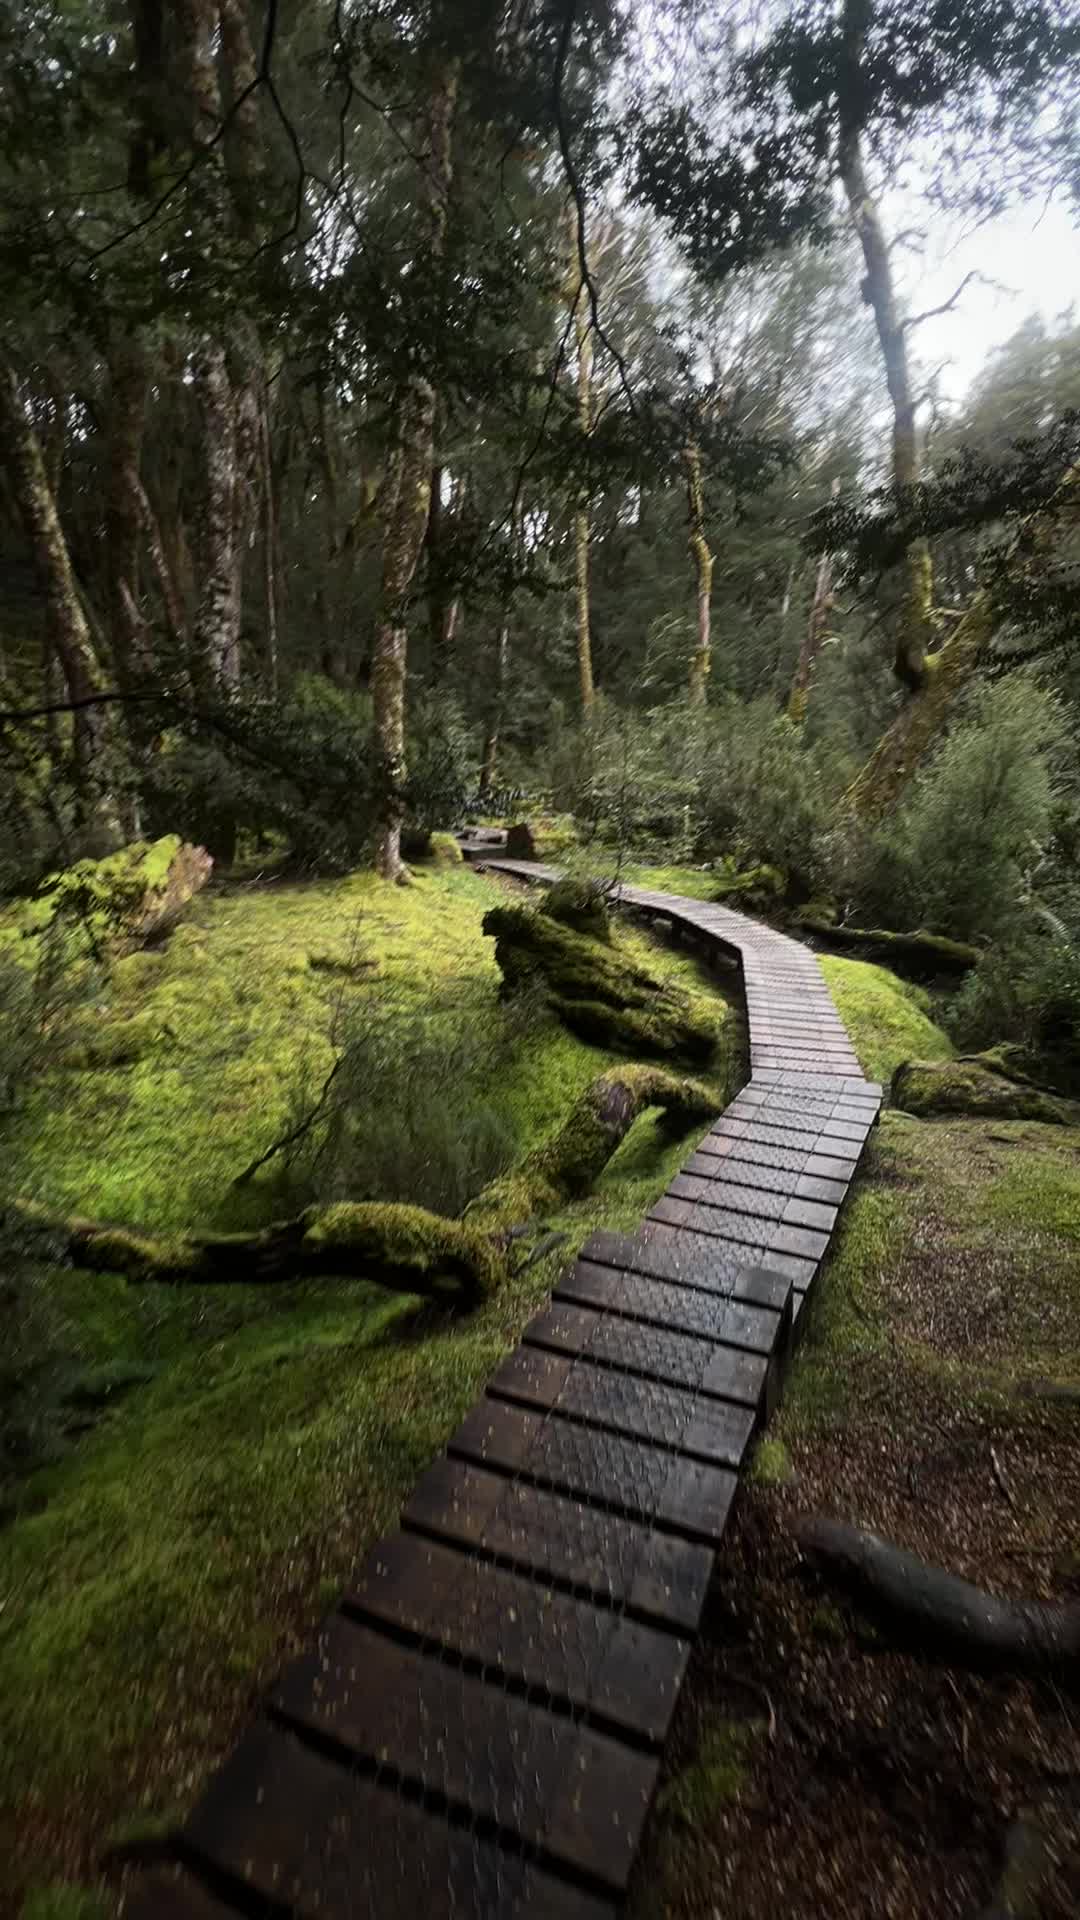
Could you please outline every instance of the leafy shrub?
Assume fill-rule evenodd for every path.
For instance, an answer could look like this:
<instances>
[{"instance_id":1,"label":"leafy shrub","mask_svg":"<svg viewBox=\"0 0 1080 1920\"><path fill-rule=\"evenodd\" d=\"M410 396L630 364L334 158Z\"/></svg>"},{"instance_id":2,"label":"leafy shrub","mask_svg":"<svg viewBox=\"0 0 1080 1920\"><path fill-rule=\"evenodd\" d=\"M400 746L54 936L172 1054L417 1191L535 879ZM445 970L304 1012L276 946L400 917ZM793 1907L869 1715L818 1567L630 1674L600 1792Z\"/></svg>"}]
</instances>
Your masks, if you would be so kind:
<instances>
[{"instance_id":1,"label":"leafy shrub","mask_svg":"<svg viewBox=\"0 0 1080 1920\"><path fill-rule=\"evenodd\" d=\"M1016 914L1024 892L1025 872L1041 858L1051 835L1055 804L1054 760L1063 742L1062 714L1056 700L1023 674L978 689L964 716L921 777L901 817L896 858L906 872L906 894L916 919L932 930L967 940L1000 936Z\"/></svg>"},{"instance_id":2,"label":"leafy shrub","mask_svg":"<svg viewBox=\"0 0 1080 1920\"><path fill-rule=\"evenodd\" d=\"M828 824L827 798L813 753L803 745L799 731L766 701L743 706L733 702L718 711L711 733L708 756L702 770L699 814L710 854L734 854L741 865L769 864L785 873L793 898L809 898L825 880L824 839Z\"/></svg>"}]
</instances>

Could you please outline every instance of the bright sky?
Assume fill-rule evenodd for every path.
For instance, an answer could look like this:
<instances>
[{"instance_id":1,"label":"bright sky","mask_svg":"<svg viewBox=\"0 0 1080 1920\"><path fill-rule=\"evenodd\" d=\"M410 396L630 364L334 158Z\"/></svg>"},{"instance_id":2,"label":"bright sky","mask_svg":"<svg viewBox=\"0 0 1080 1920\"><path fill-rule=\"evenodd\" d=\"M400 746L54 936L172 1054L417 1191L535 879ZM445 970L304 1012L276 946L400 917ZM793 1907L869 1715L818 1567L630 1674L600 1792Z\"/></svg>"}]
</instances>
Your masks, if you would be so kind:
<instances>
[{"instance_id":1,"label":"bright sky","mask_svg":"<svg viewBox=\"0 0 1080 1920\"><path fill-rule=\"evenodd\" d=\"M921 258L906 250L894 256L910 312L918 313L945 303L972 269L998 284L973 279L963 291L954 309L916 329L910 340L922 374L927 375L946 362L939 381L942 398L959 399L991 355L1036 310L1052 323L1073 303L1080 311L1080 235L1075 214L1064 202L1018 208L976 229L922 216L929 238ZM904 226L903 212L891 208L887 195L883 210L890 232Z\"/></svg>"}]
</instances>

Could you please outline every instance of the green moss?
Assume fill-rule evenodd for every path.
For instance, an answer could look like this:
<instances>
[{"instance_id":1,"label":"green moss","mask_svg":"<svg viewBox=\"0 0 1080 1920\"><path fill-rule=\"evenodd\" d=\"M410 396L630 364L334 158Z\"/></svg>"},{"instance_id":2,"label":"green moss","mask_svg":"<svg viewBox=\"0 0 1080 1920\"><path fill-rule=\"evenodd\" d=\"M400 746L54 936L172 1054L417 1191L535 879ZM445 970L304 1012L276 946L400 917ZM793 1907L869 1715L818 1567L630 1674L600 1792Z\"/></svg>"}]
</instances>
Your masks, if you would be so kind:
<instances>
[{"instance_id":1,"label":"green moss","mask_svg":"<svg viewBox=\"0 0 1080 1920\"><path fill-rule=\"evenodd\" d=\"M594 883L567 878L557 882L545 892L540 911L576 931L607 945L611 945L612 935L604 888Z\"/></svg>"},{"instance_id":2,"label":"green moss","mask_svg":"<svg viewBox=\"0 0 1080 1920\"><path fill-rule=\"evenodd\" d=\"M1030 1084L1010 1079L979 1056L969 1056L943 1062L910 1059L897 1067L892 1079L891 1097L893 1104L914 1115L959 1114L1005 1119L1028 1119L1051 1124L1080 1125L1080 1104L1045 1093Z\"/></svg>"},{"instance_id":3,"label":"green moss","mask_svg":"<svg viewBox=\"0 0 1080 1920\"><path fill-rule=\"evenodd\" d=\"M561 1199L544 1218L566 1240L464 1317L356 1278L302 1279L273 1286L133 1285L114 1269L199 1224L243 1231L263 1226L281 1202L274 1190L231 1191L232 1177L284 1129L298 1072L318 1086L331 1059L327 1030L340 994L363 997L369 985L309 968L311 946L347 953L358 936L406 1018L442 996L469 1018L484 1018L501 985L491 943L480 931L484 910L504 897L497 883L458 866L421 872L409 891L378 887L370 878L200 894L152 967L115 967L107 1010L150 1014L176 1030L177 1044L127 1067L51 1074L33 1087L6 1144L8 1189L37 1198L47 1212L123 1221L100 1272L48 1269L48 1295L69 1340L68 1379L109 1366L145 1374L69 1452L28 1479L23 1509L0 1534L0 1591L20 1599L0 1612L0 1683L6 1738L0 1745L0 1883L13 1891L47 1875L75 1832L89 1849L128 1800L133 1776L154 1806L188 1805L228 1735L379 1534L392 1527L415 1480L446 1441L577 1247L596 1227L635 1227L688 1152L654 1108L636 1122L589 1194ZM540 1020L491 1091L527 1155L552 1139L587 1086L617 1057L585 1045L555 1021ZM620 927L619 950L709 1014L723 1037L740 1029L695 962ZM730 1094L731 1053L722 1045L709 1072L717 1110Z\"/></svg>"},{"instance_id":4,"label":"green moss","mask_svg":"<svg viewBox=\"0 0 1080 1920\"><path fill-rule=\"evenodd\" d=\"M788 1485L794 1476L790 1455L783 1441L774 1435L764 1437L759 1441L754 1453L748 1475L750 1483L766 1489Z\"/></svg>"},{"instance_id":5,"label":"green moss","mask_svg":"<svg viewBox=\"0 0 1080 1920\"><path fill-rule=\"evenodd\" d=\"M880 929L863 929L835 925L832 916L819 916L808 907L798 915L798 924L806 930L819 935L829 944L854 951L867 959L887 964L894 972L917 981L933 981L944 978L958 978L971 971L981 959L980 950L967 944L924 932L902 933Z\"/></svg>"},{"instance_id":6,"label":"green moss","mask_svg":"<svg viewBox=\"0 0 1080 1920\"><path fill-rule=\"evenodd\" d=\"M102 1018L96 1015L84 1015L72 1023L69 1036L57 1057L57 1066L71 1071L83 1071L131 1066L172 1042L172 1029L152 1010L119 1018Z\"/></svg>"},{"instance_id":7,"label":"green moss","mask_svg":"<svg viewBox=\"0 0 1080 1920\"><path fill-rule=\"evenodd\" d=\"M22 1920L107 1920L110 1908L102 1894L94 1889L70 1883L56 1881L30 1891L23 1903L21 1911Z\"/></svg>"},{"instance_id":8,"label":"green moss","mask_svg":"<svg viewBox=\"0 0 1080 1920\"><path fill-rule=\"evenodd\" d=\"M929 1060L949 1059L953 1051L949 1040L931 1019L926 993L880 966L822 954L818 960L839 1014L847 1030L865 1074L871 1079L887 1083L900 1062L916 1057Z\"/></svg>"},{"instance_id":9,"label":"green moss","mask_svg":"<svg viewBox=\"0 0 1080 1920\"><path fill-rule=\"evenodd\" d=\"M494 938L496 958L509 991L542 981L550 1005L571 1030L594 1044L633 1054L706 1063L715 1049L719 1031L713 1007L707 1011L644 968L621 942L608 946L530 908L506 906L493 909L484 917L484 930Z\"/></svg>"},{"instance_id":10,"label":"green moss","mask_svg":"<svg viewBox=\"0 0 1080 1920\"><path fill-rule=\"evenodd\" d=\"M753 1747L764 1731L764 1722L723 1719L708 1729L702 1738L694 1761L671 1780L658 1797L658 1811L693 1828L705 1825L716 1812L736 1801L747 1783Z\"/></svg>"},{"instance_id":11,"label":"green moss","mask_svg":"<svg viewBox=\"0 0 1080 1920\"><path fill-rule=\"evenodd\" d=\"M846 1643L849 1637L847 1625L837 1606L831 1601L823 1600L816 1605L810 1618L810 1628L815 1638L826 1643L838 1645Z\"/></svg>"}]
</instances>

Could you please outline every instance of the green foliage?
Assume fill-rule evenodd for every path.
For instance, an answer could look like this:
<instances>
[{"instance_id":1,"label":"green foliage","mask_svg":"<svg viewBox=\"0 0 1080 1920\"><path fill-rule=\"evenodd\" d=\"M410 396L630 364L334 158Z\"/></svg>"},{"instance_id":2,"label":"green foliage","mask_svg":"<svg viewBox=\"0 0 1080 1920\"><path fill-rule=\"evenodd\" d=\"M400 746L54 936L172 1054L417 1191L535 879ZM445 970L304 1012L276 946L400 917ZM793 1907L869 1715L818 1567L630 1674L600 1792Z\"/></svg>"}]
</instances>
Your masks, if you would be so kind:
<instances>
[{"instance_id":1,"label":"green foliage","mask_svg":"<svg viewBox=\"0 0 1080 1920\"><path fill-rule=\"evenodd\" d=\"M858 905L861 919L891 927L919 927L963 941L1009 940L1028 905L1029 875L1043 864L1050 846L1058 802L1057 772L1064 748L1064 718L1059 702L1025 674L979 686L963 708L951 733L914 784L896 819L874 831L850 825L833 839L837 889Z\"/></svg>"},{"instance_id":2,"label":"green foliage","mask_svg":"<svg viewBox=\"0 0 1080 1920\"><path fill-rule=\"evenodd\" d=\"M691 1827L700 1827L716 1812L737 1800L746 1784L754 1747L765 1731L765 1721L721 1720L705 1730L693 1762L679 1773L663 1790L658 1800L659 1811Z\"/></svg>"}]
</instances>

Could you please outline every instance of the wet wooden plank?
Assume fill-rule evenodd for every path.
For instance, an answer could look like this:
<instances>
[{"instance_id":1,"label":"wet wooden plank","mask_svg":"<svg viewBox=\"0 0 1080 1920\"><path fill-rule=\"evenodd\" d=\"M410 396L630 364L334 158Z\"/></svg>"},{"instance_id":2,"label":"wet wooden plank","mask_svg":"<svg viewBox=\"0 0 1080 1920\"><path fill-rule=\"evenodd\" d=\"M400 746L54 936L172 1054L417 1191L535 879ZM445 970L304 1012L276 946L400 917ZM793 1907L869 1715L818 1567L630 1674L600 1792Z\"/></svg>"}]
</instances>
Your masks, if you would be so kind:
<instances>
[{"instance_id":1,"label":"wet wooden plank","mask_svg":"<svg viewBox=\"0 0 1080 1920\"><path fill-rule=\"evenodd\" d=\"M752 1249L755 1258L767 1265L773 1254L788 1254L819 1262L828 1246L828 1234L805 1227L759 1219L754 1216L694 1201L685 1201L672 1194L666 1194L650 1210L648 1218L678 1227L689 1228L701 1234L715 1235L733 1248L739 1246Z\"/></svg>"},{"instance_id":2,"label":"wet wooden plank","mask_svg":"<svg viewBox=\"0 0 1080 1920\"><path fill-rule=\"evenodd\" d=\"M371 1920L495 1920L540 1912L583 1920L603 1920L613 1909L547 1873L528 1867L520 1855L450 1825L441 1811L429 1812L371 1778L310 1749L288 1731L261 1720L245 1736L213 1781L188 1823L185 1836L190 1853L231 1877L247 1892L241 1911L250 1914L252 1896L274 1903L274 1910Z\"/></svg>"},{"instance_id":3,"label":"wet wooden plank","mask_svg":"<svg viewBox=\"0 0 1080 1920\"><path fill-rule=\"evenodd\" d=\"M566 1304L555 1304L531 1322L525 1337L528 1344L549 1347L556 1351L587 1355L592 1361L623 1369L755 1408L765 1383L768 1362L756 1353L661 1329L654 1329Z\"/></svg>"},{"instance_id":4,"label":"wet wooden plank","mask_svg":"<svg viewBox=\"0 0 1080 1920\"><path fill-rule=\"evenodd\" d=\"M599 1502L633 1520L649 1522L715 1547L722 1537L737 1484L732 1472L640 1441L596 1430L488 1397L469 1414L448 1443L449 1454L525 1478L591 1502Z\"/></svg>"},{"instance_id":5,"label":"wet wooden plank","mask_svg":"<svg viewBox=\"0 0 1080 1920\"><path fill-rule=\"evenodd\" d=\"M683 1283L722 1295L732 1301L767 1308L782 1314L785 1310L788 1288L782 1277L744 1257L732 1261L714 1241L698 1235L683 1233L646 1220L633 1235L599 1231L590 1236L581 1249L582 1260Z\"/></svg>"},{"instance_id":6,"label":"wet wooden plank","mask_svg":"<svg viewBox=\"0 0 1080 1920\"><path fill-rule=\"evenodd\" d=\"M826 1234L831 1233L836 1217L836 1206L811 1201L790 1192L771 1192L766 1189L729 1181L725 1175L714 1177L683 1173L672 1178L667 1191L669 1195L714 1208L751 1216L755 1219L813 1228Z\"/></svg>"},{"instance_id":7,"label":"wet wooden plank","mask_svg":"<svg viewBox=\"0 0 1080 1920\"><path fill-rule=\"evenodd\" d=\"M542 1848L547 1856L618 1891L625 1887L658 1772L656 1759L510 1694L504 1689L339 1617L327 1624L314 1649L288 1666L272 1695L272 1709L334 1743L385 1778L408 1782L510 1835Z\"/></svg>"},{"instance_id":8,"label":"wet wooden plank","mask_svg":"<svg viewBox=\"0 0 1080 1920\"><path fill-rule=\"evenodd\" d=\"M554 1289L553 1298L612 1311L623 1317L744 1346L768 1355L775 1349L779 1329L776 1311L737 1303L738 1321L732 1321L733 1303L714 1292L697 1289L682 1282L668 1282L579 1259ZM730 1328L737 1323L739 1340L732 1340Z\"/></svg>"},{"instance_id":9,"label":"wet wooden plank","mask_svg":"<svg viewBox=\"0 0 1080 1920\"><path fill-rule=\"evenodd\" d=\"M342 1602L342 1611L380 1622L480 1664L490 1674L590 1714L657 1745L666 1735L688 1659L688 1642L469 1555L414 1534L398 1533L374 1547Z\"/></svg>"},{"instance_id":10,"label":"wet wooden plank","mask_svg":"<svg viewBox=\"0 0 1080 1920\"><path fill-rule=\"evenodd\" d=\"M421 1479L404 1512L405 1523L419 1530L474 1548L531 1573L557 1580L573 1591L625 1608L638 1617L683 1632L696 1631L715 1558L708 1549L577 1503L563 1495L524 1485L466 1463L447 1459L436 1462Z\"/></svg>"},{"instance_id":11,"label":"wet wooden plank","mask_svg":"<svg viewBox=\"0 0 1080 1920\"><path fill-rule=\"evenodd\" d=\"M648 1439L737 1471L756 1426L754 1411L658 1382L645 1380L542 1349L521 1347L508 1358L489 1384L489 1393L543 1409L557 1408L562 1416L638 1438Z\"/></svg>"}]
</instances>

